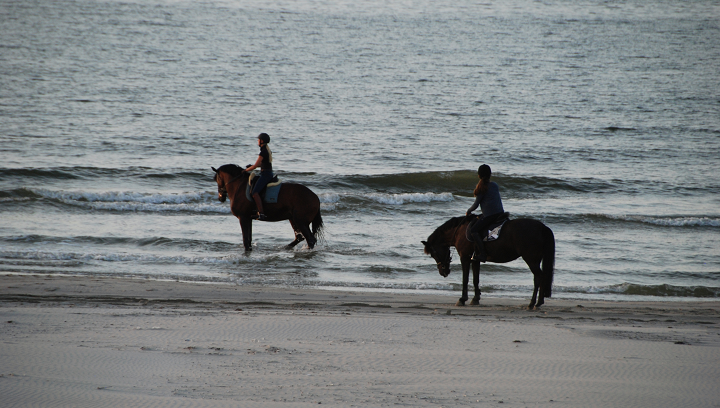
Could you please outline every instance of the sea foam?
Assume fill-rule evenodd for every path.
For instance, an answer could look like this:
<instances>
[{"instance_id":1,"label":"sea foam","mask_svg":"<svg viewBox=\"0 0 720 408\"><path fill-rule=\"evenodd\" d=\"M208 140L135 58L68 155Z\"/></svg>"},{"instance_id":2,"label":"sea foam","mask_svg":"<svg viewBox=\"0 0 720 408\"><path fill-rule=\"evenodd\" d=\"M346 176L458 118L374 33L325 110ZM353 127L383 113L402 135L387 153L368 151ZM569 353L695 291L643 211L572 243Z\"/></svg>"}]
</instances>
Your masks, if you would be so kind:
<instances>
[{"instance_id":1,"label":"sea foam","mask_svg":"<svg viewBox=\"0 0 720 408\"><path fill-rule=\"evenodd\" d=\"M206 192L172 193L153 194L134 192L112 192L56 191L44 189L35 189L35 193L43 197L73 206L87 207L97 210L142 212L190 212L213 213L230 213L230 206L215 202L215 194Z\"/></svg>"},{"instance_id":2,"label":"sea foam","mask_svg":"<svg viewBox=\"0 0 720 408\"><path fill-rule=\"evenodd\" d=\"M373 193L365 195L365 197L382 204L395 205L402 205L408 203L423 203L440 201L438 202L449 202L454 200L452 193L442 193L438 194L432 193L410 193L392 194Z\"/></svg>"}]
</instances>

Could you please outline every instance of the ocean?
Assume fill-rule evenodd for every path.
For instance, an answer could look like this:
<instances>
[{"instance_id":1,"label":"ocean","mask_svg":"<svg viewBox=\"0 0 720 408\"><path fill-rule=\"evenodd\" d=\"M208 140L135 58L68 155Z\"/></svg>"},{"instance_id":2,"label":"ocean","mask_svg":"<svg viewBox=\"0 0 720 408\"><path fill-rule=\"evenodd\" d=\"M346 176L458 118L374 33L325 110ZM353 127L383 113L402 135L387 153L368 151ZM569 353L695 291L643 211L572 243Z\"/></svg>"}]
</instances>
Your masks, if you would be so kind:
<instances>
[{"instance_id":1,"label":"ocean","mask_svg":"<svg viewBox=\"0 0 720 408\"><path fill-rule=\"evenodd\" d=\"M622 300L720 300L720 3L711 0L545 1L350 1L0 0L0 273L116 277L345 290L460 294L460 264L455 254L450 277L442 278L420 243L449 218L462 215L472 203L478 165L490 164L506 208L513 216L539 219L554 231L557 247L554 298ZM270 134L275 171L282 180L305 184L321 198L326 239L313 249L283 249L294 237L289 223L254 223L254 251L245 253L238 220L230 214L229 203L219 203L211 166L253 164L259 152L255 139L261 131ZM482 264L481 287L484 297L530 297L533 276L521 259L507 264Z\"/></svg>"}]
</instances>

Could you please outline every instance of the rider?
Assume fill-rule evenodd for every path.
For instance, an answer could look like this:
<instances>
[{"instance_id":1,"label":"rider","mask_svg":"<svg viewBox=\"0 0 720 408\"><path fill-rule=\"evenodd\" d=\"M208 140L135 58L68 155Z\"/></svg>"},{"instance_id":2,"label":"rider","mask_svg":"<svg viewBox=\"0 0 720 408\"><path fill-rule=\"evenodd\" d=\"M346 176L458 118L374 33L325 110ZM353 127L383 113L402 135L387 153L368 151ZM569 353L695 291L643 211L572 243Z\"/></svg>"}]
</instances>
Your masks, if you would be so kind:
<instances>
[{"instance_id":1,"label":"rider","mask_svg":"<svg viewBox=\"0 0 720 408\"><path fill-rule=\"evenodd\" d=\"M252 196L256 204L258 210L257 219L263 221L267 219L263 211L262 200L260 196L260 193L273 178L272 159L272 153L268 145L270 141L270 136L265 133L261 133L258 137L258 145L260 148L260 153L256 162L252 165L246 168L245 171L250 172L259 167L261 170L260 177L253 188L252 192Z\"/></svg>"},{"instance_id":2,"label":"rider","mask_svg":"<svg viewBox=\"0 0 720 408\"><path fill-rule=\"evenodd\" d=\"M491 169L488 165L484 164L478 168L478 173L479 181L474 191L475 200L472 206L467 210L466 215L470 216L475 209L480 206L482 214L477 220L470 223L468 227L474 240L475 246L475 252L472 259L486 262L487 258L483 242L483 237L486 233L487 227L504 213L504 212L498 184L490 181L491 173Z\"/></svg>"}]
</instances>

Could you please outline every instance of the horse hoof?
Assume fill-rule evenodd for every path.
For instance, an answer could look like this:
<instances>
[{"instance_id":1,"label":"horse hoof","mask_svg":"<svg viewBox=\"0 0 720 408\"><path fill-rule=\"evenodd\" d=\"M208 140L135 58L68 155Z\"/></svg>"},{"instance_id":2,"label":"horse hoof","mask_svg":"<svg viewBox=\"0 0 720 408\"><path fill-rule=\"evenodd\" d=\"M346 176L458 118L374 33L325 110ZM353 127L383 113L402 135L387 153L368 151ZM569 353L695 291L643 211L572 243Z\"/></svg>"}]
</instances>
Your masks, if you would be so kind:
<instances>
[{"instance_id":1,"label":"horse hoof","mask_svg":"<svg viewBox=\"0 0 720 408\"><path fill-rule=\"evenodd\" d=\"M458 300L458 301L455 306L465 306L465 302L461 300Z\"/></svg>"},{"instance_id":2,"label":"horse hoof","mask_svg":"<svg viewBox=\"0 0 720 408\"><path fill-rule=\"evenodd\" d=\"M470 305L473 306L477 306L479 305L479 301L475 299L473 299L472 301L471 299Z\"/></svg>"}]
</instances>

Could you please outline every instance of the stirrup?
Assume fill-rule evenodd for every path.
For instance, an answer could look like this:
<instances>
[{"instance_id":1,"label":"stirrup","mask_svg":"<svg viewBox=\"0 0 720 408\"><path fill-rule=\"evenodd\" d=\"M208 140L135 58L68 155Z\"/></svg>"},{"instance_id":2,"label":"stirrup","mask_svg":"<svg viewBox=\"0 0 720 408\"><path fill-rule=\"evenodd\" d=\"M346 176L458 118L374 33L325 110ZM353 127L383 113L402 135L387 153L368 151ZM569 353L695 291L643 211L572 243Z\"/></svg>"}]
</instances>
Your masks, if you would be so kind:
<instances>
[{"instance_id":1,"label":"stirrup","mask_svg":"<svg viewBox=\"0 0 720 408\"><path fill-rule=\"evenodd\" d=\"M475 250L471 258L471 261L479 261L483 263L487 262L487 255L483 256L476 251Z\"/></svg>"},{"instance_id":2,"label":"stirrup","mask_svg":"<svg viewBox=\"0 0 720 408\"><path fill-rule=\"evenodd\" d=\"M260 221L264 221L268 219L264 213L258 213L252 218L254 218Z\"/></svg>"}]
</instances>

